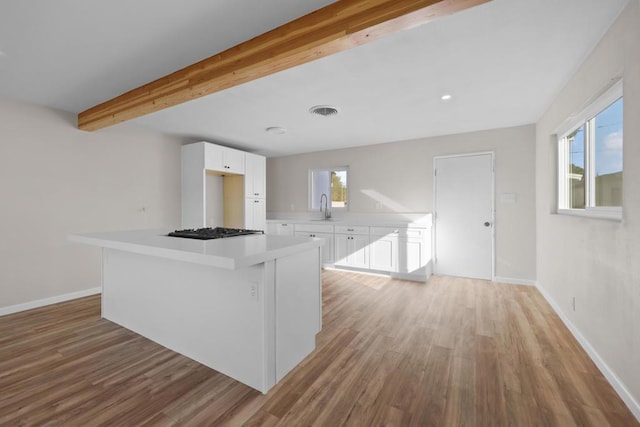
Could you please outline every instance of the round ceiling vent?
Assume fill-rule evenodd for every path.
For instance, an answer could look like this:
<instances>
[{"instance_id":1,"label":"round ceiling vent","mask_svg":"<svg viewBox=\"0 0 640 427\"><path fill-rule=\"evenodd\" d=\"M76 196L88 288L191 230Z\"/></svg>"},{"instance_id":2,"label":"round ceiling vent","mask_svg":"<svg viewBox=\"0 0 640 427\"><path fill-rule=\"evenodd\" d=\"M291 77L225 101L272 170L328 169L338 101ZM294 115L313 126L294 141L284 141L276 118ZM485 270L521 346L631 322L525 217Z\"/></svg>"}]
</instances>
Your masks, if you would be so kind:
<instances>
[{"instance_id":1,"label":"round ceiling vent","mask_svg":"<svg viewBox=\"0 0 640 427\"><path fill-rule=\"evenodd\" d=\"M332 106L328 105L318 105L310 108L309 112L314 115L322 116L326 117L333 116L337 115L339 113L338 109Z\"/></svg>"}]
</instances>

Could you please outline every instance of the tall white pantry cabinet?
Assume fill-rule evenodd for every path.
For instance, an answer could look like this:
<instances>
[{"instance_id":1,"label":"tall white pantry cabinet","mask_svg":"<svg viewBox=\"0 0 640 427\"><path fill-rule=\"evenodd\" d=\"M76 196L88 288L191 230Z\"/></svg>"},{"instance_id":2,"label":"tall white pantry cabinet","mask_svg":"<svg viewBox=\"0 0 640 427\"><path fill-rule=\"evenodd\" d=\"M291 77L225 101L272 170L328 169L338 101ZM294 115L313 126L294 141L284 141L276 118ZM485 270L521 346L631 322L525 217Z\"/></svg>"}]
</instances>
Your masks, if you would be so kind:
<instances>
[{"instance_id":1,"label":"tall white pantry cabinet","mask_svg":"<svg viewBox=\"0 0 640 427\"><path fill-rule=\"evenodd\" d=\"M266 231L266 200L265 196L266 190L266 157L250 153L245 153L245 169L244 184L245 206L244 214L245 216L245 228L250 229L256 229Z\"/></svg>"},{"instance_id":2,"label":"tall white pantry cabinet","mask_svg":"<svg viewBox=\"0 0 640 427\"><path fill-rule=\"evenodd\" d=\"M206 142L198 142L182 146L182 228L214 227L218 226L264 230L266 226L266 157Z\"/></svg>"}]
</instances>

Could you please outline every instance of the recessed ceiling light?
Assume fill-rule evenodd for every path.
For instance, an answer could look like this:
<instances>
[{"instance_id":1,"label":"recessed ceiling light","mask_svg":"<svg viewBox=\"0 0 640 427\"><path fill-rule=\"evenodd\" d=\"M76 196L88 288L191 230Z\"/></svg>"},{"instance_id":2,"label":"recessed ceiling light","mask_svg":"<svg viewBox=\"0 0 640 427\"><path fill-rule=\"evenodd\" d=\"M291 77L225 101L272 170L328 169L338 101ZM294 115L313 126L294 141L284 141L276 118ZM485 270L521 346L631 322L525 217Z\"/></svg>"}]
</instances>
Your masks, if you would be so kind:
<instances>
[{"instance_id":1,"label":"recessed ceiling light","mask_svg":"<svg viewBox=\"0 0 640 427\"><path fill-rule=\"evenodd\" d=\"M268 133L276 135L281 135L286 133L287 131L287 129L283 127L274 126L272 127L268 127L265 129Z\"/></svg>"},{"instance_id":2,"label":"recessed ceiling light","mask_svg":"<svg viewBox=\"0 0 640 427\"><path fill-rule=\"evenodd\" d=\"M441 99L446 101L451 99L452 97L452 95L450 94L446 94L442 95Z\"/></svg>"},{"instance_id":3,"label":"recessed ceiling light","mask_svg":"<svg viewBox=\"0 0 640 427\"><path fill-rule=\"evenodd\" d=\"M311 114L321 116L327 117L330 116L334 116L338 114L339 110L335 107L328 105L317 105L310 108L309 111Z\"/></svg>"}]
</instances>

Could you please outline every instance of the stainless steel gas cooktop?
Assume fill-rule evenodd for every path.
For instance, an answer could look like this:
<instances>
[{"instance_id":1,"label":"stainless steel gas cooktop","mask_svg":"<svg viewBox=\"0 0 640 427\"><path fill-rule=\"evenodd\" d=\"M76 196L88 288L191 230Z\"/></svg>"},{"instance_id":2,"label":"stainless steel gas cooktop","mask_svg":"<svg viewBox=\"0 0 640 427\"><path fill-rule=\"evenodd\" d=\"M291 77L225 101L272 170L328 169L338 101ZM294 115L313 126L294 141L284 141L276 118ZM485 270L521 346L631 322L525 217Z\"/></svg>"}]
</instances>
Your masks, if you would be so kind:
<instances>
[{"instance_id":1,"label":"stainless steel gas cooktop","mask_svg":"<svg viewBox=\"0 0 640 427\"><path fill-rule=\"evenodd\" d=\"M176 230L168 234L168 236L204 240L225 238L244 235L257 234L264 234L263 230L252 230L232 228L217 227L213 228L206 228Z\"/></svg>"}]
</instances>

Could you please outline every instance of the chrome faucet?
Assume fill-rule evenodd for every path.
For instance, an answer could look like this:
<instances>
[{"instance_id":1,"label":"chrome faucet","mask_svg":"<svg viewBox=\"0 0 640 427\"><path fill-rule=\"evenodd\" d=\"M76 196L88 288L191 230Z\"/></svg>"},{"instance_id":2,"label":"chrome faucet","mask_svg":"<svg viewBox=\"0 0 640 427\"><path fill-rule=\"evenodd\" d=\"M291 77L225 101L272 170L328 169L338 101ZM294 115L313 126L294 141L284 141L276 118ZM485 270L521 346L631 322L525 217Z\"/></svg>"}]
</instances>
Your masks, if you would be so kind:
<instances>
[{"instance_id":1,"label":"chrome faucet","mask_svg":"<svg viewBox=\"0 0 640 427\"><path fill-rule=\"evenodd\" d=\"M320 211L323 211L322 206L323 197L325 201L324 215L324 219L330 219L331 217L331 213L328 209L328 198L326 194L324 192L321 196L320 201Z\"/></svg>"}]
</instances>

